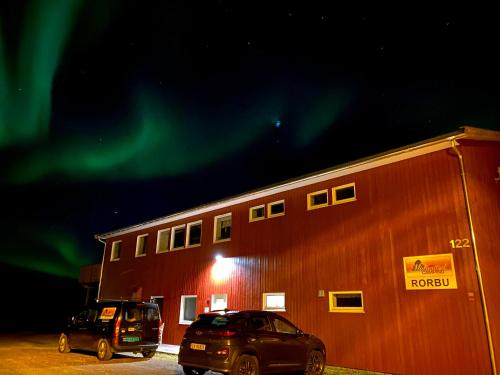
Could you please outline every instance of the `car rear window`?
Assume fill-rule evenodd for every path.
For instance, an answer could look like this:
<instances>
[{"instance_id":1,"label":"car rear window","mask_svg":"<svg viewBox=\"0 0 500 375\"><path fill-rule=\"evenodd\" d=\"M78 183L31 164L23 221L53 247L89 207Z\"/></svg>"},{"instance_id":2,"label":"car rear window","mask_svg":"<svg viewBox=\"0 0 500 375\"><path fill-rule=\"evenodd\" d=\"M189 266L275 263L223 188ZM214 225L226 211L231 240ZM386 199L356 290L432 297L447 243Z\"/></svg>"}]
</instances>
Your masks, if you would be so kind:
<instances>
[{"instance_id":1,"label":"car rear window","mask_svg":"<svg viewBox=\"0 0 500 375\"><path fill-rule=\"evenodd\" d=\"M235 319L231 316L223 315L225 316L219 315L200 315L197 320L192 323L191 326L193 328L226 328L229 326L235 326Z\"/></svg>"}]
</instances>

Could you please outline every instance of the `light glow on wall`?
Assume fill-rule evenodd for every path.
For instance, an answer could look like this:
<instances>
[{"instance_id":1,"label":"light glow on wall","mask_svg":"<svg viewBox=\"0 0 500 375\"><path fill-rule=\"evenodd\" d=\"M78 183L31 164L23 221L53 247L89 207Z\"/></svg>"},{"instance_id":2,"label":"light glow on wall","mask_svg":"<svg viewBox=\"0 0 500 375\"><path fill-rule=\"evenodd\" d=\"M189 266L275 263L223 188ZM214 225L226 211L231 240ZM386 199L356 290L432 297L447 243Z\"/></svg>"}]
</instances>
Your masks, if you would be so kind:
<instances>
[{"instance_id":1,"label":"light glow on wall","mask_svg":"<svg viewBox=\"0 0 500 375\"><path fill-rule=\"evenodd\" d=\"M216 260L212 268L211 274L213 281L220 282L226 280L230 277L233 271L234 267L234 260L231 258L225 258L220 255L216 255Z\"/></svg>"}]
</instances>

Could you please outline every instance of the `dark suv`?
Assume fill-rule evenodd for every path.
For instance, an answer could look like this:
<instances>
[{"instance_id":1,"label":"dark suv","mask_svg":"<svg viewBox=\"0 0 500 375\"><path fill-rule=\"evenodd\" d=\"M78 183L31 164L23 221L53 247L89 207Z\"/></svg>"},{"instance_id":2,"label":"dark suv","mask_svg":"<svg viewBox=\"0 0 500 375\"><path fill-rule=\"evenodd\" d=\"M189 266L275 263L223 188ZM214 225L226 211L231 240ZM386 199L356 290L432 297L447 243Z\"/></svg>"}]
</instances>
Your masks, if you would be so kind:
<instances>
[{"instance_id":1,"label":"dark suv","mask_svg":"<svg viewBox=\"0 0 500 375\"><path fill-rule=\"evenodd\" d=\"M70 319L59 340L59 352L66 353L73 349L80 349L96 351L99 360L110 360L114 352L129 352L140 353L147 358L151 358L155 353L160 343L163 326L160 317L159 308L156 303L129 301L101 301L86 309Z\"/></svg>"},{"instance_id":2,"label":"dark suv","mask_svg":"<svg viewBox=\"0 0 500 375\"><path fill-rule=\"evenodd\" d=\"M225 373L236 374L258 375L258 373L303 371L307 374L323 374L326 354L324 343L318 338L303 332L286 319L275 313L263 311L239 311L241 312L210 313L200 314L196 320L187 329L181 344L178 362L182 365L185 374L197 374L201 375L208 370Z\"/></svg>"}]
</instances>

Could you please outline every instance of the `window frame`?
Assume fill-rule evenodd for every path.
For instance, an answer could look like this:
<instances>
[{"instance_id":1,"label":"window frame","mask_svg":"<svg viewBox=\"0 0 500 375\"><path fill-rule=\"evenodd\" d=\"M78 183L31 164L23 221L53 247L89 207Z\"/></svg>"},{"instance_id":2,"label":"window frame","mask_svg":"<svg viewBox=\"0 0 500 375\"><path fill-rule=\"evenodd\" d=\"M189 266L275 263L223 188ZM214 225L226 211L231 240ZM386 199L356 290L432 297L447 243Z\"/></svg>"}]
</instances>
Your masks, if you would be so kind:
<instances>
[{"instance_id":1,"label":"window frame","mask_svg":"<svg viewBox=\"0 0 500 375\"><path fill-rule=\"evenodd\" d=\"M196 311L197 299L197 295L181 295L180 310L179 320L179 324L185 325L189 325L195 320L197 316ZM185 304L185 300L189 298L196 298L194 320L192 321L187 320L183 319L184 317Z\"/></svg>"},{"instance_id":2,"label":"window frame","mask_svg":"<svg viewBox=\"0 0 500 375\"><path fill-rule=\"evenodd\" d=\"M267 292L263 293L263 299L262 310L265 311L279 311L283 312L286 311L286 293L284 292ZM283 296L283 307L271 307L267 305L267 297L269 296Z\"/></svg>"},{"instance_id":3,"label":"window frame","mask_svg":"<svg viewBox=\"0 0 500 375\"><path fill-rule=\"evenodd\" d=\"M363 292L358 290L359 291L329 291L329 312L350 313L365 313L365 307L364 303ZM348 294L359 294L361 298L361 307L339 307L335 305L337 300L336 295L346 295Z\"/></svg>"},{"instance_id":4,"label":"window frame","mask_svg":"<svg viewBox=\"0 0 500 375\"><path fill-rule=\"evenodd\" d=\"M330 202L329 195L329 189L325 189L313 192L307 194L307 210L312 210L321 208L329 206ZM313 205L312 202L313 197L314 197L321 194L326 194L327 199L326 203L319 204L317 205Z\"/></svg>"},{"instance_id":5,"label":"window frame","mask_svg":"<svg viewBox=\"0 0 500 375\"><path fill-rule=\"evenodd\" d=\"M265 204L261 204L256 206L250 207L249 212L249 222L261 221L262 220L266 219L266 208L265 210L266 205ZM252 212L257 209L261 209L259 208L263 208L264 212L262 217L254 218L252 216Z\"/></svg>"},{"instance_id":6,"label":"window frame","mask_svg":"<svg viewBox=\"0 0 500 375\"><path fill-rule=\"evenodd\" d=\"M213 243L219 243L224 242L231 241L232 234L232 212L228 212L230 213L221 214L221 215L214 216L214 228ZM218 221L223 219L227 217L231 217L231 234L229 238L219 239L217 239L218 225L217 226Z\"/></svg>"},{"instance_id":7,"label":"window frame","mask_svg":"<svg viewBox=\"0 0 500 375\"><path fill-rule=\"evenodd\" d=\"M228 294L226 293L214 293L216 294L211 294L210 305L210 311L215 311L217 310L213 308L214 304L214 302L217 298L215 297L220 296L224 296L225 303L225 307L221 310L227 309L228 303ZM221 309L216 309L219 310Z\"/></svg>"},{"instance_id":8,"label":"window frame","mask_svg":"<svg viewBox=\"0 0 500 375\"><path fill-rule=\"evenodd\" d=\"M116 240L118 241L113 241L111 245L110 260L110 262L119 261L121 256L121 252L122 240ZM120 253L118 257L117 258L116 253L115 244L118 245L119 243Z\"/></svg>"},{"instance_id":9,"label":"window frame","mask_svg":"<svg viewBox=\"0 0 500 375\"><path fill-rule=\"evenodd\" d=\"M170 241L170 251L176 251L184 249L186 246L186 224L180 224L182 225L178 225L171 228ZM176 230L180 230L178 229L184 229L184 238L183 245L178 247L174 247Z\"/></svg>"},{"instance_id":10,"label":"window frame","mask_svg":"<svg viewBox=\"0 0 500 375\"><path fill-rule=\"evenodd\" d=\"M336 186L332 188L332 205L336 205L350 202L358 200L357 199L355 182L351 182L353 183L343 184L345 185ZM353 187L354 195L354 197L338 200L336 198L336 191L341 189L350 188L348 187Z\"/></svg>"},{"instance_id":11,"label":"window frame","mask_svg":"<svg viewBox=\"0 0 500 375\"><path fill-rule=\"evenodd\" d=\"M159 254L167 252L170 250L170 244L171 228L164 228L166 229L161 229L157 231L156 253L157 254ZM164 233L167 232L168 234L167 245L165 250L160 250L160 238L162 233Z\"/></svg>"},{"instance_id":12,"label":"window frame","mask_svg":"<svg viewBox=\"0 0 500 375\"><path fill-rule=\"evenodd\" d=\"M186 227L186 231L185 246L187 248L189 248L201 246L202 240L202 220L198 220L198 221L188 223ZM195 244L191 244L190 241L190 237L191 227L200 224L200 242Z\"/></svg>"},{"instance_id":13,"label":"window frame","mask_svg":"<svg viewBox=\"0 0 500 375\"><path fill-rule=\"evenodd\" d=\"M147 247L147 242L146 238L147 238L149 234L146 233L144 234L137 235L136 240L135 258L147 256L147 252L146 245ZM144 239L142 253L139 253L139 245L141 241L141 239Z\"/></svg>"},{"instance_id":14,"label":"window frame","mask_svg":"<svg viewBox=\"0 0 500 375\"><path fill-rule=\"evenodd\" d=\"M286 211L285 201L284 199L276 201L272 202L271 202L267 204L267 218L272 218L277 217L284 216ZM276 214L272 214L272 206L277 205L282 203L283 205L283 212Z\"/></svg>"}]
</instances>

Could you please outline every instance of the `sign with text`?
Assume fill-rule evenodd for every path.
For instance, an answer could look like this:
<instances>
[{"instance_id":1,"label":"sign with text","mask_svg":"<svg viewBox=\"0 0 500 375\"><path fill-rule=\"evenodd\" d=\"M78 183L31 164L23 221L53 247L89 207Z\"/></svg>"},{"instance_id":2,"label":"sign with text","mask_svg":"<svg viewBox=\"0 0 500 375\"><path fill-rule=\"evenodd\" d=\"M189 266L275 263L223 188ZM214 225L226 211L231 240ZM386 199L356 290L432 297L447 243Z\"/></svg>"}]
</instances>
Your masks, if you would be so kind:
<instances>
[{"instance_id":1,"label":"sign with text","mask_svg":"<svg viewBox=\"0 0 500 375\"><path fill-rule=\"evenodd\" d=\"M104 307L99 318L101 320L108 320L113 319L114 316L116 311L116 307Z\"/></svg>"},{"instance_id":2,"label":"sign with text","mask_svg":"<svg viewBox=\"0 0 500 375\"><path fill-rule=\"evenodd\" d=\"M453 258L453 254L441 254L407 257L403 257L406 289L409 290L450 289L457 289L457 285Z\"/></svg>"}]
</instances>

